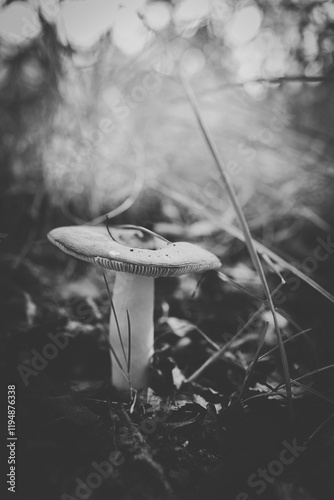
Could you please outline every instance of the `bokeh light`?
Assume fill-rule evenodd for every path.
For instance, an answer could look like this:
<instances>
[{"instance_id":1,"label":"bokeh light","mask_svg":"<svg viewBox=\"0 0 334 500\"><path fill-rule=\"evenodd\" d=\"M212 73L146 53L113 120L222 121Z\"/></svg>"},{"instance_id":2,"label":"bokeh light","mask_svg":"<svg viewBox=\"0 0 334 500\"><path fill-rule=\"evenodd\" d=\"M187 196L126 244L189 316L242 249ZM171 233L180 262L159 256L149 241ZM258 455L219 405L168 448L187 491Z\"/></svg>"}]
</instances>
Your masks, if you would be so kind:
<instances>
[{"instance_id":1,"label":"bokeh light","mask_svg":"<svg viewBox=\"0 0 334 500\"><path fill-rule=\"evenodd\" d=\"M60 4L59 0L29 0L29 2L35 9L40 11L43 16L43 18L49 22L56 24L58 23L60 12Z\"/></svg>"},{"instance_id":2,"label":"bokeh light","mask_svg":"<svg viewBox=\"0 0 334 500\"><path fill-rule=\"evenodd\" d=\"M248 5L237 10L228 24L226 31L226 38L227 42L233 45L239 45L247 43L257 35L260 29L262 21L262 15L260 9L254 4L252 5Z\"/></svg>"},{"instance_id":3,"label":"bokeh light","mask_svg":"<svg viewBox=\"0 0 334 500\"><path fill-rule=\"evenodd\" d=\"M201 23L205 21L209 15L211 7L210 1L206 0L182 0L176 7L174 11L173 19L176 26L177 31L184 36L190 36L196 32Z\"/></svg>"},{"instance_id":4,"label":"bokeh light","mask_svg":"<svg viewBox=\"0 0 334 500\"><path fill-rule=\"evenodd\" d=\"M137 12L130 8L122 7L118 10L113 31L113 40L116 46L128 55L134 55L140 53L153 34L145 27Z\"/></svg>"},{"instance_id":5,"label":"bokeh light","mask_svg":"<svg viewBox=\"0 0 334 500\"><path fill-rule=\"evenodd\" d=\"M180 62L180 67L182 68L182 72L186 74L189 78L200 72L205 67L206 61L203 51L196 48L192 48L185 51Z\"/></svg>"},{"instance_id":6,"label":"bokeh light","mask_svg":"<svg viewBox=\"0 0 334 500\"><path fill-rule=\"evenodd\" d=\"M108 0L91 0L77 1L65 0L61 5L61 16L68 41L75 46L86 49L95 44L104 33L111 29L114 23L119 3L117 0L111 2Z\"/></svg>"},{"instance_id":7,"label":"bokeh light","mask_svg":"<svg viewBox=\"0 0 334 500\"><path fill-rule=\"evenodd\" d=\"M26 43L40 34L41 30L41 25L36 10L24 2L15 2L6 7L1 10L0 21L0 36L5 42L16 45L21 45Z\"/></svg>"},{"instance_id":8,"label":"bokeh light","mask_svg":"<svg viewBox=\"0 0 334 500\"><path fill-rule=\"evenodd\" d=\"M169 23L171 19L171 7L165 2L158 1L153 3L146 6L144 13L145 22L149 28L155 31L159 31L165 28Z\"/></svg>"},{"instance_id":9,"label":"bokeh light","mask_svg":"<svg viewBox=\"0 0 334 500\"><path fill-rule=\"evenodd\" d=\"M304 30L303 43L304 54L307 60L312 60L317 56L318 52L318 43L317 36L314 29L311 28L313 27L308 27L308 28Z\"/></svg>"}]
</instances>

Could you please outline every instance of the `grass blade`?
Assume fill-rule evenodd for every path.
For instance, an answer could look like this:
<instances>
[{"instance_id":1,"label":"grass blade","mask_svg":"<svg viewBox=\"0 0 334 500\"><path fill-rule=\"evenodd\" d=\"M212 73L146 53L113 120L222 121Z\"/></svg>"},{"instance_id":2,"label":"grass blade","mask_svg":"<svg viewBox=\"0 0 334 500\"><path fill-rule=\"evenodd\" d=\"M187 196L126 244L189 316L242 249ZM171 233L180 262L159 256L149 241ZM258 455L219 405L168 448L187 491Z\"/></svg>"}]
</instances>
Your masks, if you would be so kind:
<instances>
[{"instance_id":1,"label":"grass blade","mask_svg":"<svg viewBox=\"0 0 334 500\"><path fill-rule=\"evenodd\" d=\"M131 342L132 336L131 327L131 323L129 313L127 309L126 311L127 315L128 333L128 347L127 366L127 370L130 378L131 357Z\"/></svg>"},{"instance_id":2,"label":"grass blade","mask_svg":"<svg viewBox=\"0 0 334 500\"><path fill-rule=\"evenodd\" d=\"M319 368L313 371L296 378L295 380L298 381L302 380L310 376L318 374L332 368L334 368L334 364L331 364L324 367L320 368Z\"/></svg>"},{"instance_id":3,"label":"grass blade","mask_svg":"<svg viewBox=\"0 0 334 500\"><path fill-rule=\"evenodd\" d=\"M306 391L310 392L315 395L324 400L332 404L334 404L334 400L311 388L297 381L298 380L291 379L291 382L295 385L302 388Z\"/></svg>"},{"instance_id":4,"label":"grass blade","mask_svg":"<svg viewBox=\"0 0 334 500\"><path fill-rule=\"evenodd\" d=\"M239 402L241 400L246 388L249 381L250 381L251 377L254 372L256 365L257 362L259 358L260 352L264 344L265 338L268 328L269 323L267 322L266 322L260 335L259 341L256 353L254 359L250 364L247 369L243 385L238 398Z\"/></svg>"},{"instance_id":5,"label":"grass blade","mask_svg":"<svg viewBox=\"0 0 334 500\"><path fill-rule=\"evenodd\" d=\"M263 298L255 292L241 285L233 279L224 273L220 271L217 271L218 276L221 281L225 283L229 283L231 285L239 291L248 295L259 301L263 302Z\"/></svg>"},{"instance_id":6,"label":"grass blade","mask_svg":"<svg viewBox=\"0 0 334 500\"><path fill-rule=\"evenodd\" d=\"M196 98L188 81L181 73L180 78L184 89L210 150L213 156L221 179L227 191L233 207L238 218L252 262L259 275L272 314L278 343L279 347L284 379L286 387L289 404L290 414L292 414L292 395L289 371L288 363L277 318L274 306L267 281L265 275L259 256L256 249L244 214L232 184L228 176L225 171L225 167L219 151L201 115Z\"/></svg>"},{"instance_id":7,"label":"grass blade","mask_svg":"<svg viewBox=\"0 0 334 500\"><path fill-rule=\"evenodd\" d=\"M334 416L334 414L332 414L322 422L317 428L309 437L306 442L308 444L324 427Z\"/></svg>"},{"instance_id":8,"label":"grass blade","mask_svg":"<svg viewBox=\"0 0 334 500\"><path fill-rule=\"evenodd\" d=\"M273 389L272 391L259 394L255 395L243 400L242 402L245 403L251 400L264 397L269 397L273 395L277 395L279 396L286 397L284 393L283 391L282 393L283 387L280 385ZM291 379L291 383L297 386L302 388L306 391L311 393L324 400L330 403L330 404L334 404L334 400L311 388L301 383L294 379Z\"/></svg>"},{"instance_id":9,"label":"grass blade","mask_svg":"<svg viewBox=\"0 0 334 500\"><path fill-rule=\"evenodd\" d=\"M124 357L126 365L127 363L127 359L126 355L123 341L117 316L113 302L109 286L104 272L103 275L105 283L108 293L111 305L111 306L115 320L118 334L122 350Z\"/></svg>"},{"instance_id":10,"label":"grass blade","mask_svg":"<svg viewBox=\"0 0 334 500\"><path fill-rule=\"evenodd\" d=\"M180 204L186 207L196 211L202 216L205 215L206 219L208 220L218 228L222 229L238 240L245 242L245 238L242 232L237 228L226 223L220 219L218 219L218 215L198 203L194 200L190 200L185 194L174 191L163 185L151 180L147 182L151 187ZM285 260L274 251L268 248L261 243L253 239L253 243L258 253L262 255L266 254L275 262L283 268L289 271L307 284L331 302L334 303L334 296L311 278L301 271L299 268Z\"/></svg>"},{"instance_id":11,"label":"grass blade","mask_svg":"<svg viewBox=\"0 0 334 500\"><path fill-rule=\"evenodd\" d=\"M311 331L311 328L304 330L284 340L283 343L286 344L294 340L300 336ZM259 357L259 360L261 360L270 355L278 349L278 344L271 349L269 350Z\"/></svg>"},{"instance_id":12,"label":"grass blade","mask_svg":"<svg viewBox=\"0 0 334 500\"><path fill-rule=\"evenodd\" d=\"M221 356L224 354L224 353L230 346L250 325L265 309L265 305L263 303L259 309L255 312L236 334L235 334L233 338L226 343L204 363L187 379L186 378L185 382L191 382L195 380L200 375L214 362Z\"/></svg>"},{"instance_id":13,"label":"grass blade","mask_svg":"<svg viewBox=\"0 0 334 500\"><path fill-rule=\"evenodd\" d=\"M122 366L120 361L110 341L108 341L109 345L109 348L113 355L116 361L124 376L129 383L130 385L130 380L127 374Z\"/></svg>"}]
</instances>

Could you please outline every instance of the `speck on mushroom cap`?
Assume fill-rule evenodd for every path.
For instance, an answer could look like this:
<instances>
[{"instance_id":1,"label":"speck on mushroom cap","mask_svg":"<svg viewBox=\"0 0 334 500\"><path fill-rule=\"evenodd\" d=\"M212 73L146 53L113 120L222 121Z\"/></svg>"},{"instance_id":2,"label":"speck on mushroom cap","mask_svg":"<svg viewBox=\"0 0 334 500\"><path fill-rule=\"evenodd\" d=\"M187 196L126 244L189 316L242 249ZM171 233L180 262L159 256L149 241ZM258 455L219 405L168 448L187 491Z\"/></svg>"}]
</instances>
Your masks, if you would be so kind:
<instances>
[{"instance_id":1,"label":"speck on mushroom cap","mask_svg":"<svg viewBox=\"0 0 334 500\"><path fill-rule=\"evenodd\" d=\"M195 245L186 242L168 243L138 230L113 227L108 228L115 240L111 238L105 226L69 226L54 229L48 235L49 240L63 251L79 259L90 262L107 269L141 275L156 277L176 276L192 272L199 272L219 268L221 264L218 258L210 252Z\"/></svg>"}]
</instances>

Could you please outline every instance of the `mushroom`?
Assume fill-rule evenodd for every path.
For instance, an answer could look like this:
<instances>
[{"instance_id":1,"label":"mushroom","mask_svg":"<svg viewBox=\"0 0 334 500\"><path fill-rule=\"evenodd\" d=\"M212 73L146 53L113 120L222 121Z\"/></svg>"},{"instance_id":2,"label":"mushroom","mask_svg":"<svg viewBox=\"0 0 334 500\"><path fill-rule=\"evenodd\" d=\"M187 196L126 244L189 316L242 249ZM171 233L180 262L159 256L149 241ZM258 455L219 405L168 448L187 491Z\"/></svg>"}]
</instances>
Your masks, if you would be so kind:
<instances>
[{"instance_id":1,"label":"mushroom","mask_svg":"<svg viewBox=\"0 0 334 500\"><path fill-rule=\"evenodd\" d=\"M153 319L154 301L154 279L160 277L171 277L218 268L222 265L217 257L208 251L187 242L172 243L153 233L137 226L118 226L106 228L105 226L70 226L53 229L48 235L49 240L64 252L77 258L116 272L110 320L110 342L112 354L112 384L120 390L128 389L130 380L134 389L147 388L149 361L153 353L154 337ZM130 324L131 332L127 332Z\"/></svg>"}]
</instances>

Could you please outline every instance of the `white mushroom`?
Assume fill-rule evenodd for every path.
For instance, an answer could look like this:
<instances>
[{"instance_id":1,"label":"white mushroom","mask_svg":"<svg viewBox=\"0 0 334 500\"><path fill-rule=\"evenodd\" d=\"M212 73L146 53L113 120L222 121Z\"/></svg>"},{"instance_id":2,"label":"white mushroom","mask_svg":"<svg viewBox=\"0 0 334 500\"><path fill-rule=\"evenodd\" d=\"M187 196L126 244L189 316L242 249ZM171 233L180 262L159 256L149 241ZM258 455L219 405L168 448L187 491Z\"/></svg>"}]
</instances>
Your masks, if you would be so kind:
<instances>
[{"instance_id":1,"label":"white mushroom","mask_svg":"<svg viewBox=\"0 0 334 500\"><path fill-rule=\"evenodd\" d=\"M113 294L113 304L116 314L111 311L110 324L110 343L113 349L112 360L112 384L120 390L128 389L129 383L124 373L129 372L132 387L136 389L147 387L149 362L153 352L154 338L153 318L154 300L154 279L160 277L169 277L220 268L221 264L218 258L210 252L192 244L184 242L170 243L140 228L112 227L108 229L103 226L71 226L54 229L48 235L49 240L63 251L77 258L116 272ZM131 326L131 363L127 367L129 347L127 334L129 321ZM121 367L115 358L121 362Z\"/></svg>"}]
</instances>

